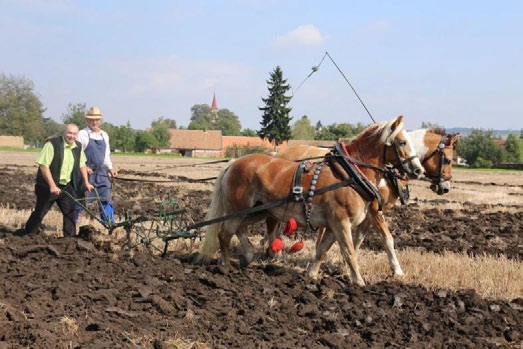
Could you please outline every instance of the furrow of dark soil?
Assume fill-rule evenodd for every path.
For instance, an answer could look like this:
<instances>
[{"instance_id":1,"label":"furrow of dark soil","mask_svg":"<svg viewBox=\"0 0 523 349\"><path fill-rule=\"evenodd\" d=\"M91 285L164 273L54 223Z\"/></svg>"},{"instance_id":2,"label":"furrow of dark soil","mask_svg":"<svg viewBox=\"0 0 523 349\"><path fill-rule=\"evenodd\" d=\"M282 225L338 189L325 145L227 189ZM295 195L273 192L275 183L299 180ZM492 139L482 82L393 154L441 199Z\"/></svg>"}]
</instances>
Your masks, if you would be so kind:
<instances>
[{"instance_id":1,"label":"furrow of dark soil","mask_svg":"<svg viewBox=\"0 0 523 349\"><path fill-rule=\"evenodd\" d=\"M324 264L321 280L307 280L302 273L278 263L255 263L245 270L234 266L228 269L216 265L202 266L193 264L194 254L173 252L162 258L146 253L115 249L103 242L98 233L89 226L82 228L83 238L53 238L44 234L20 237L13 234L18 227L0 226L0 264L2 279L0 294L0 348L164 348L175 347L168 341L178 338L205 344L211 348L522 348L523 298L506 301L484 299L473 290L452 291L443 289L433 290L389 280L362 287L354 286L332 266ZM396 208L387 214L397 249L410 248L439 253L446 251L462 252L472 255L505 256L516 261L523 258L523 219L521 211L514 213L488 210L480 205L470 206L461 211L441 209L423 209L420 203L413 202L406 210ZM134 216L155 214L161 202L170 194L195 222L204 220L211 192L207 190L183 192L159 184L143 182L115 182L115 206L120 214L129 210ZM0 173L0 204L19 209L31 209L34 204L33 186L34 174L28 175L15 166L6 166ZM378 235L370 233L363 244L363 249L382 250Z\"/></svg>"}]
</instances>

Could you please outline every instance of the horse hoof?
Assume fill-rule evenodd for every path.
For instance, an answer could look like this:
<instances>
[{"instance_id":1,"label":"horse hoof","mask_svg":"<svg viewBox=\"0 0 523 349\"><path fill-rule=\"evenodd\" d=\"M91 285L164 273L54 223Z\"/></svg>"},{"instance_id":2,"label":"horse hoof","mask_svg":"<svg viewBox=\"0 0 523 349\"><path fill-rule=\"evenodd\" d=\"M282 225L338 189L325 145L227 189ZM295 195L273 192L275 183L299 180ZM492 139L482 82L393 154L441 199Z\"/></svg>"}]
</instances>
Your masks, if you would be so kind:
<instances>
[{"instance_id":1,"label":"horse hoof","mask_svg":"<svg viewBox=\"0 0 523 349\"><path fill-rule=\"evenodd\" d=\"M366 285L365 281L361 280L357 281L356 280L355 284L360 287L364 287Z\"/></svg>"},{"instance_id":2,"label":"horse hoof","mask_svg":"<svg viewBox=\"0 0 523 349\"><path fill-rule=\"evenodd\" d=\"M209 265L211 262L211 258L206 257L208 256L197 255L195 259L194 260L193 264L198 265Z\"/></svg>"},{"instance_id":3,"label":"horse hoof","mask_svg":"<svg viewBox=\"0 0 523 349\"><path fill-rule=\"evenodd\" d=\"M318 280L318 274L317 272L313 272L309 271L306 275L309 279L314 280Z\"/></svg>"},{"instance_id":4,"label":"horse hoof","mask_svg":"<svg viewBox=\"0 0 523 349\"><path fill-rule=\"evenodd\" d=\"M249 258L242 255L242 256L239 257L239 261L240 265L241 268L245 268L248 267L252 260L252 258Z\"/></svg>"},{"instance_id":5,"label":"horse hoof","mask_svg":"<svg viewBox=\"0 0 523 349\"><path fill-rule=\"evenodd\" d=\"M274 259L276 257L276 253L274 253L270 248L266 250L265 254L265 258L269 260Z\"/></svg>"}]
</instances>

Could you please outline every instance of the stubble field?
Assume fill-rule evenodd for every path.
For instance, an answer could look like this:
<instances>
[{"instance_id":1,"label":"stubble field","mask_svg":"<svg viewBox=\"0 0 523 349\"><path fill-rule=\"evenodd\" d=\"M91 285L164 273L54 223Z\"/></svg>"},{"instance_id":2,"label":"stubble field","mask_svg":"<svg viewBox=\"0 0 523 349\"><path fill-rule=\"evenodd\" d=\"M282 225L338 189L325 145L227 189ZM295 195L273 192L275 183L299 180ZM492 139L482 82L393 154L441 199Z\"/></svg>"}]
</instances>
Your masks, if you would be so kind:
<instances>
[{"instance_id":1,"label":"stubble field","mask_svg":"<svg viewBox=\"0 0 523 349\"><path fill-rule=\"evenodd\" d=\"M334 247L330 252L317 282L303 276L315 242L306 240L306 249L296 254L284 254L274 261L266 261L260 248L256 262L244 270L236 266L227 270L218 265L199 266L192 263L200 241L196 239L173 240L165 259L140 247L130 251L125 244L125 233L121 227L111 235L97 222L84 215L80 221L81 230L92 233L84 238L60 238L61 216L54 209L44 220L45 231L35 236L18 237L13 233L23 225L34 204L35 153L2 152L0 158L0 261L2 280L0 295L0 348L384 348L522 348L523 322L523 174L519 172L479 172L468 170L455 170L450 194L438 196L429 190L427 181L411 181L411 199L408 208L396 207L386 215L394 236L399 258L406 275L398 280L391 277L379 237L370 234L362 246L360 266L368 286L356 287L343 275L344 267ZM187 211L186 222L204 221L213 186L213 179L226 163L209 160L113 155L113 160L121 174L114 181L114 200L118 220L124 220L125 211L132 217L154 214L168 196ZM264 230L262 225L253 227L251 239L256 242Z\"/></svg>"}]
</instances>

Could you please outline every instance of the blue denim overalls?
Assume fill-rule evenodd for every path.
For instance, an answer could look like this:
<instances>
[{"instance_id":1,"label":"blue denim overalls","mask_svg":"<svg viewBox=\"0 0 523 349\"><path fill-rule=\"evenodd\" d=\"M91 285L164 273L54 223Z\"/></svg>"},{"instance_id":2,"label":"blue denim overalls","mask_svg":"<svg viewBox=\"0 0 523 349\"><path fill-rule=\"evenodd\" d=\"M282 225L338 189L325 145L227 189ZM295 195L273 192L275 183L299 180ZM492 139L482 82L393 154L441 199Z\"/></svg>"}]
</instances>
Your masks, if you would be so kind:
<instances>
[{"instance_id":1,"label":"blue denim overalls","mask_svg":"<svg viewBox=\"0 0 523 349\"><path fill-rule=\"evenodd\" d=\"M93 189L86 199L86 204L93 202L95 200L97 191L100 198L100 217L103 222L107 223L111 222L114 223L114 214L111 196L111 192L112 184L109 177L108 168L104 165L104 161L106 149L107 146L104 139L96 140L89 137L89 141L84 151L87 159L86 165L94 171L90 176L89 181L96 189L96 193ZM82 210L82 206L77 206L77 219Z\"/></svg>"}]
</instances>

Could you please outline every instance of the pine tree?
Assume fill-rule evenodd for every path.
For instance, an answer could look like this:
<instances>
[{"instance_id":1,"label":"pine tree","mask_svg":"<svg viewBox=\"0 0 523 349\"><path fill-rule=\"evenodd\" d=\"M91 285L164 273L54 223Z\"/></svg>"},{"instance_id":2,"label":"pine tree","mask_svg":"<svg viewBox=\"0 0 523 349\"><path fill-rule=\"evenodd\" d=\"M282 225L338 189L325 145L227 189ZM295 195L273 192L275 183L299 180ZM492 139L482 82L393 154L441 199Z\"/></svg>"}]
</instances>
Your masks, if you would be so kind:
<instances>
[{"instance_id":1,"label":"pine tree","mask_svg":"<svg viewBox=\"0 0 523 349\"><path fill-rule=\"evenodd\" d=\"M291 131L290 122L293 118L288 115L293 108L286 107L292 97L285 95L290 88L290 84L287 84L287 80L283 78L283 74L281 69L278 65L270 75L270 80L267 81L269 94L268 98L261 98L265 106L258 109L263 112L261 124L261 129L257 132L259 137L263 139L268 139L271 143L274 142L275 149L279 145L291 138Z\"/></svg>"}]
</instances>

